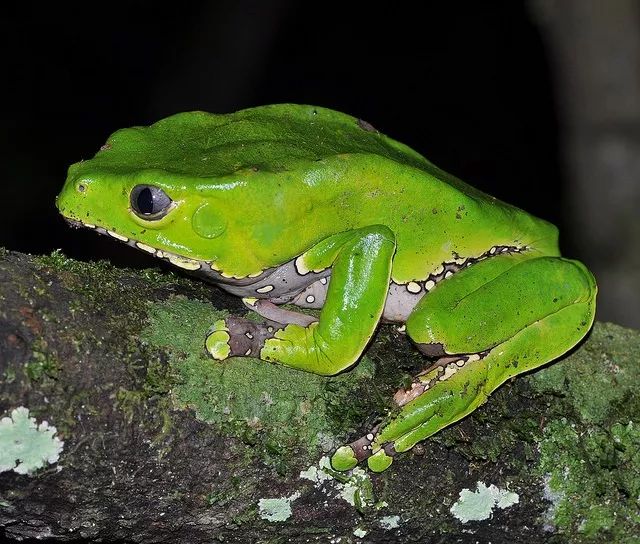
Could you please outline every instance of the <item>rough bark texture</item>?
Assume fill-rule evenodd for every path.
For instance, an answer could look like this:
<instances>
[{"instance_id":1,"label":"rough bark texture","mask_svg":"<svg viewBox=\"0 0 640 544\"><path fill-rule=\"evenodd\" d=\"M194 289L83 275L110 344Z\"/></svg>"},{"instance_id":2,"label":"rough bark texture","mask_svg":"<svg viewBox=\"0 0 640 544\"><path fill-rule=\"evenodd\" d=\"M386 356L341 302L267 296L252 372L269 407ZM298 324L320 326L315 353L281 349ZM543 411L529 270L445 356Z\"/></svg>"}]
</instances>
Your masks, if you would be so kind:
<instances>
[{"instance_id":1,"label":"rough bark texture","mask_svg":"<svg viewBox=\"0 0 640 544\"><path fill-rule=\"evenodd\" d=\"M65 445L58 461L27 475L8 470L0 474L0 535L10 539L118 542L493 542L635 542L639 521L640 432L637 426L640 334L609 324L598 324L585 344L564 360L505 385L476 413L399 457L389 470L378 475L357 471L351 477L315 471L322 456L332 447L365 431L385 409L393 391L425 362L392 327L383 327L357 368L336 378L322 378L245 358L221 364L208 360L202 349L204 333L221 311L245 314L238 301L209 286L167 273L115 269L106 263L88 264L69 260L58 254L43 258L2 251L0 265L0 416L24 405L36 419L54 425ZM494 510L488 519L463 523L450 511L464 488L475 491L479 481L519 494L518 504Z\"/></svg>"}]
</instances>

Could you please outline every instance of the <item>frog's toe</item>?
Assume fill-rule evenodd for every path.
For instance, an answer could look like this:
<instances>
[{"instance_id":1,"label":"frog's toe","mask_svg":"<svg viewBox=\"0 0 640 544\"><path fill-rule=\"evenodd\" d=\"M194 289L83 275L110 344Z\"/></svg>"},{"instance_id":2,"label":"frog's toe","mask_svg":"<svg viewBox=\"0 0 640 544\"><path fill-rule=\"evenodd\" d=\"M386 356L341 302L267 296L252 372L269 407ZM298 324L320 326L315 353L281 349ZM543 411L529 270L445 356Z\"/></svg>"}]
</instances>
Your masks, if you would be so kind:
<instances>
[{"instance_id":1,"label":"frog's toe","mask_svg":"<svg viewBox=\"0 0 640 544\"><path fill-rule=\"evenodd\" d=\"M374 472L381 472L385 470L392 464L393 460L392 454L395 453L391 445L380 449L370 457L368 458L367 463L370 470Z\"/></svg>"},{"instance_id":2,"label":"frog's toe","mask_svg":"<svg viewBox=\"0 0 640 544\"><path fill-rule=\"evenodd\" d=\"M205 343L206 350L214 359L223 360L229 357L260 357L260 351L264 346L265 340L274 336L275 330L273 326L259 323L246 319L232 316L222 320L216 321L208 333Z\"/></svg>"},{"instance_id":3,"label":"frog's toe","mask_svg":"<svg viewBox=\"0 0 640 544\"><path fill-rule=\"evenodd\" d=\"M356 456L354 449L349 445L338 448L331 458L331 464L334 470L339 471L345 471L353 469L359 462Z\"/></svg>"},{"instance_id":4,"label":"frog's toe","mask_svg":"<svg viewBox=\"0 0 640 544\"><path fill-rule=\"evenodd\" d=\"M205 348L212 358L219 360L223 360L227 358L231 355L231 348L229 343L230 339L229 331L224 320L217 320L209 330L205 342Z\"/></svg>"}]
</instances>

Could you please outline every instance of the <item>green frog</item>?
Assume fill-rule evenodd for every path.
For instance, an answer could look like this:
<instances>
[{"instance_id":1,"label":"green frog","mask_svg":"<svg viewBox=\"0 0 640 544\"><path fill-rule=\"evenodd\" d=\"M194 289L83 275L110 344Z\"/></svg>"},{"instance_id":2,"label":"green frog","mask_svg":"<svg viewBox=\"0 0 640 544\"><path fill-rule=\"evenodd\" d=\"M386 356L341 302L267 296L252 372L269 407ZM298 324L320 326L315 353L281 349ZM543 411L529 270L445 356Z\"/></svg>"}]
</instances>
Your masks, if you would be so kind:
<instances>
[{"instance_id":1,"label":"green frog","mask_svg":"<svg viewBox=\"0 0 640 544\"><path fill-rule=\"evenodd\" d=\"M582 339L593 323L597 288L592 274L579 262L559 256L557 227L485 194L435 166L416 151L384 135L367 122L335 111L313 106L282 104L252 108L224 115L195 112L177 114L148 126L117 130L94 158L72 165L56 206L71 224L92 229L152 255L242 298L246 306L264 318L264 322L233 316L214 322L202 344L212 358L252 357L329 377L355 365L381 322L395 323L429 360L411 384L393 397L399 408L392 417L334 453L331 461L336 470L349 470L365 459L372 471L386 470L395 456L470 413L507 379L556 359ZM284 305L319 310L319 317L287 309Z\"/></svg>"}]
</instances>

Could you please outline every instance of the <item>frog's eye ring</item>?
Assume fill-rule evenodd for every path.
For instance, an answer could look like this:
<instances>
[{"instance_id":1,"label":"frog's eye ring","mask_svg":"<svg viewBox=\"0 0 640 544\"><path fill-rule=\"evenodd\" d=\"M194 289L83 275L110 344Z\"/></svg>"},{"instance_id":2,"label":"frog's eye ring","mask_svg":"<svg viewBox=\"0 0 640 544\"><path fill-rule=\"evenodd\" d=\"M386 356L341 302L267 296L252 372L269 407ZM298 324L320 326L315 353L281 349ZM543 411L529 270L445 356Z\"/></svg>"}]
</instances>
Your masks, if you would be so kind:
<instances>
[{"instance_id":1,"label":"frog's eye ring","mask_svg":"<svg viewBox=\"0 0 640 544\"><path fill-rule=\"evenodd\" d=\"M151 221L160 219L166 215L172 207L173 202L169 196L160 188L150 185L137 185L132 190L130 194L130 202L132 210L136 215L143 219Z\"/></svg>"}]
</instances>

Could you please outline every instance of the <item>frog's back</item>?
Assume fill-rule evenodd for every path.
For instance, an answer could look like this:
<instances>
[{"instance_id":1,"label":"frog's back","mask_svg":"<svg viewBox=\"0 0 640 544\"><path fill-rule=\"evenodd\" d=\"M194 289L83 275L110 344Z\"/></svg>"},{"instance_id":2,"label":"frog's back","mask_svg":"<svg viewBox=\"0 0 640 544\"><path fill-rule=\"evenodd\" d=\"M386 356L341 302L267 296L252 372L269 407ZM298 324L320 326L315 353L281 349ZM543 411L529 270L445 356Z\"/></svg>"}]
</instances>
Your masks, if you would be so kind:
<instances>
[{"instance_id":1,"label":"frog's back","mask_svg":"<svg viewBox=\"0 0 640 544\"><path fill-rule=\"evenodd\" d=\"M248 167L270 172L278 172L295 169L303 162L312 162L340 154L374 154L417 168L429 167L430 163L410 148L380 133L367 123L345 114L320 107L289 104L279 104L246 109L234 113L218 115L199 111L176 114L147 127L136 127L119 130L112 135L106 146L118 153L98 154L92 161L94 168L101 167L116 172L143 168L165 170L174 174L207 178L221 178Z\"/></svg>"}]
</instances>

